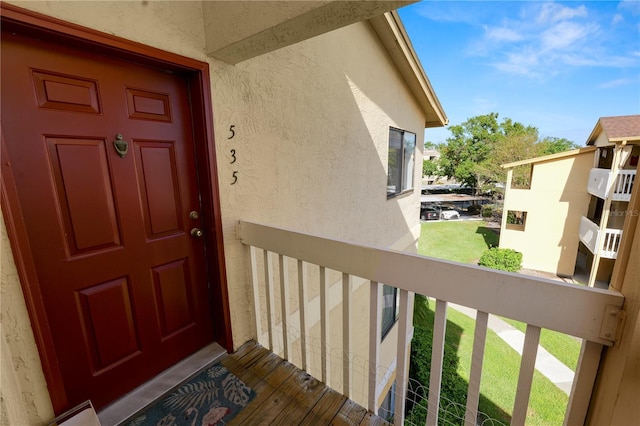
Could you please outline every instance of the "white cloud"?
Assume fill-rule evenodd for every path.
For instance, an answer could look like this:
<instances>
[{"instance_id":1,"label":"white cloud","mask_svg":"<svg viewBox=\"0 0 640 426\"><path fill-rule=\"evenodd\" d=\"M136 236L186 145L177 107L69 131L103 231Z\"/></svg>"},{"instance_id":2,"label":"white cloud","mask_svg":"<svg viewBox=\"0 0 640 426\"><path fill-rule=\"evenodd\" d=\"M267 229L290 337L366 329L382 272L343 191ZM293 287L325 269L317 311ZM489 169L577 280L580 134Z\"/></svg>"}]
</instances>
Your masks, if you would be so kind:
<instances>
[{"instance_id":1,"label":"white cloud","mask_svg":"<svg viewBox=\"0 0 640 426\"><path fill-rule=\"evenodd\" d=\"M618 79L605 82L597 86L600 89L608 89L633 84L637 82L632 79L627 79Z\"/></svg>"},{"instance_id":2,"label":"white cloud","mask_svg":"<svg viewBox=\"0 0 640 426\"><path fill-rule=\"evenodd\" d=\"M618 8L620 10L624 11L629 12L634 15L640 15L640 2L637 0L624 0L619 3Z\"/></svg>"},{"instance_id":3,"label":"white cloud","mask_svg":"<svg viewBox=\"0 0 640 426\"><path fill-rule=\"evenodd\" d=\"M518 32L509 28L503 27L491 27L485 26L485 37L489 40L512 42L523 40L524 36Z\"/></svg>"},{"instance_id":4,"label":"white cloud","mask_svg":"<svg viewBox=\"0 0 640 426\"><path fill-rule=\"evenodd\" d=\"M628 13L616 12L605 16L601 13L591 13L585 5L568 6L552 2L522 2L521 14L515 19L504 19L495 25L485 25L483 37L471 43L467 53L488 58L488 62L498 70L510 74L544 78L565 72L570 67L596 66L601 67L629 67L638 66L632 54L623 52L620 47L611 44L610 21L622 22ZM624 5L623 9L631 6Z\"/></svg>"},{"instance_id":5,"label":"white cloud","mask_svg":"<svg viewBox=\"0 0 640 426\"><path fill-rule=\"evenodd\" d=\"M579 17L586 17L588 13L586 7L583 5L575 8L567 7L551 2L544 2L541 6L536 19L537 23L543 23L556 22Z\"/></svg>"},{"instance_id":6,"label":"white cloud","mask_svg":"<svg viewBox=\"0 0 640 426\"><path fill-rule=\"evenodd\" d=\"M618 13L614 15L611 21L611 25L616 25L619 23L624 21L624 18L622 14Z\"/></svg>"},{"instance_id":7,"label":"white cloud","mask_svg":"<svg viewBox=\"0 0 640 426\"><path fill-rule=\"evenodd\" d=\"M543 51L550 50L569 49L578 43L584 40L589 35L597 32L598 28L597 25L589 24L586 25L573 22L563 21L547 29L540 34L541 48Z\"/></svg>"}]
</instances>

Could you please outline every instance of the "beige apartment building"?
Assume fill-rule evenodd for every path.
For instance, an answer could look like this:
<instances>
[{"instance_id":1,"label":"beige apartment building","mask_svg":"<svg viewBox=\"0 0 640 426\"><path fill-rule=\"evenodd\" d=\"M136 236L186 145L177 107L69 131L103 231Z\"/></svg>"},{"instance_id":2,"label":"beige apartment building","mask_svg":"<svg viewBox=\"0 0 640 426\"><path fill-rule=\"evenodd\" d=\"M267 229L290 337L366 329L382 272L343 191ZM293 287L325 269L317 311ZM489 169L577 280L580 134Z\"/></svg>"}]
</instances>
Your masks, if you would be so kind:
<instances>
[{"instance_id":1,"label":"beige apartment building","mask_svg":"<svg viewBox=\"0 0 640 426\"><path fill-rule=\"evenodd\" d=\"M630 208L629 203L634 192L638 192L638 185L634 185L640 153L640 115L629 116L605 117L599 119L584 148L507 164L503 166L509 170L501 230L500 247L512 248L523 253L523 267L552 273L565 277L575 277L587 284L605 286L610 282L620 245L625 235L624 228L630 217L639 215L637 211ZM525 169L530 178L526 185L514 185L513 176L517 168Z\"/></svg>"}]
</instances>

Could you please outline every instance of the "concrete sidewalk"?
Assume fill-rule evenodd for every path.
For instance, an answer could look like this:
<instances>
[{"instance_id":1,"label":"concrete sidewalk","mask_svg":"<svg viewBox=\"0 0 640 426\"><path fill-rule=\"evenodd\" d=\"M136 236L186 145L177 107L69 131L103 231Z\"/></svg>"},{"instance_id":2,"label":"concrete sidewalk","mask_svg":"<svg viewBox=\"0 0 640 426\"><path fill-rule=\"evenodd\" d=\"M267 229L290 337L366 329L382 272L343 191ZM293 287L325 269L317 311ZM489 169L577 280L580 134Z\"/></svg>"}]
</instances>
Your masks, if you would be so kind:
<instances>
[{"instance_id":1,"label":"concrete sidewalk","mask_svg":"<svg viewBox=\"0 0 640 426\"><path fill-rule=\"evenodd\" d=\"M574 376L574 372L543 348L538 345L535 367L538 371L546 377L560 389L568 395L570 394ZM510 346L521 355L523 350L525 335L520 331L501 319L493 315L489 315L488 328L492 330ZM447 305L474 319L476 318L476 310L451 303Z\"/></svg>"}]
</instances>

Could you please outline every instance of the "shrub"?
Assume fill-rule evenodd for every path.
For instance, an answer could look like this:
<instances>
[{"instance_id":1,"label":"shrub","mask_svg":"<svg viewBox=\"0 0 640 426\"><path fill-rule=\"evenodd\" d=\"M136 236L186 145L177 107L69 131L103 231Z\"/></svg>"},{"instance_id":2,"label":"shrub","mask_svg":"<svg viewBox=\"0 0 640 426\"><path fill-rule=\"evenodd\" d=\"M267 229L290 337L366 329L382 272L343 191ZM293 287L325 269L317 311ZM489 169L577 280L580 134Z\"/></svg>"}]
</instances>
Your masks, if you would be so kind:
<instances>
[{"instance_id":1,"label":"shrub","mask_svg":"<svg viewBox=\"0 0 640 426\"><path fill-rule=\"evenodd\" d=\"M516 251L512 249L500 248L491 248L483 253L478 263L481 266L511 272L516 272L521 269L522 253Z\"/></svg>"},{"instance_id":2,"label":"shrub","mask_svg":"<svg viewBox=\"0 0 640 426\"><path fill-rule=\"evenodd\" d=\"M484 218L490 217L492 216L493 206L491 205L485 205L483 206L482 207L482 217L486 217Z\"/></svg>"},{"instance_id":3,"label":"shrub","mask_svg":"<svg viewBox=\"0 0 640 426\"><path fill-rule=\"evenodd\" d=\"M427 314L423 322L414 320L414 335L412 339L409 377L424 386L414 390L416 394L407 399L406 412L407 416L406 424L422 425L426 423L428 388L430 381L430 372L433 336L432 327L435 313L428 308L421 313ZM464 416L468 383L457 374L459 360L458 351L459 335L461 331L456 325L448 321L447 326L447 333L450 337L445 341L441 390L441 405L439 419L439 424L460 424ZM424 308L424 299L419 302Z\"/></svg>"}]
</instances>

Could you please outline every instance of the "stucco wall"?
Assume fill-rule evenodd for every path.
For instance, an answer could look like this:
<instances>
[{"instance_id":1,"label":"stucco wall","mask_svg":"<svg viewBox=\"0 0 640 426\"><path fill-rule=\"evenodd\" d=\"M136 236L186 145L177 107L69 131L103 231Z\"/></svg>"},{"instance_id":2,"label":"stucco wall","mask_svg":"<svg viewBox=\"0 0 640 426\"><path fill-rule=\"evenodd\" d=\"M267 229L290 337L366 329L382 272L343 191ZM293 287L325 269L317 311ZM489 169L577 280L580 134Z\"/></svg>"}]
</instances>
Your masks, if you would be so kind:
<instances>
[{"instance_id":1,"label":"stucco wall","mask_svg":"<svg viewBox=\"0 0 640 426\"><path fill-rule=\"evenodd\" d=\"M385 247L413 247L420 231L418 216L420 167L415 167L415 191L390 200L386 199L386 170L389 125L416 133L419 142L422 138L424 117L369 25L362 22L232 66L205 57L201 2L11 2L19 6L200 60L206 60L210 63L214 121L233 335L236 347L254 336L246 250L235 237L235 226L240 218ZM32 424L43 423L51 418L50 405L39 400L47 393L42 373L30 368L26 371L16 368L18 389L2 387L3 422L8 413L24 411ZM12 313L12 328L5 327L7 304L3 301L3 364L7 352L16 360L28 359L38 364L34 341L25 337L31 329L25 309ZM3 273L2 289L21 299L16 275ZM13 258L8 245L4 239L0 249L3 260ZM231 164L230 149L236 149L237 163ZM230 125L235 126L236 137L228 141ZM421 165L421 142L414 163ZM238 171L238 182L231 186L233 171ZM20 406L23 393L29 401ZM30 392L36 395L32 404Z\"/></svg>"},{"instance_id":2,"label":"stucco wall","mask_svg":"<svg viewBox=\"0 0 640 426\"><path fill-rule=\"evenodd\" d=\"M571 276L574 272L579 240L579 229L580 217L587 214L590 197L586 189L589 172L593 164L593 152L541 163L534 164L531 189L507 189L503 210L504 215L510 210L527 212L525 230L501 229L500 247L511 248L523 253L522 267L564 275Z\"/></svg>"}]
</instances>

